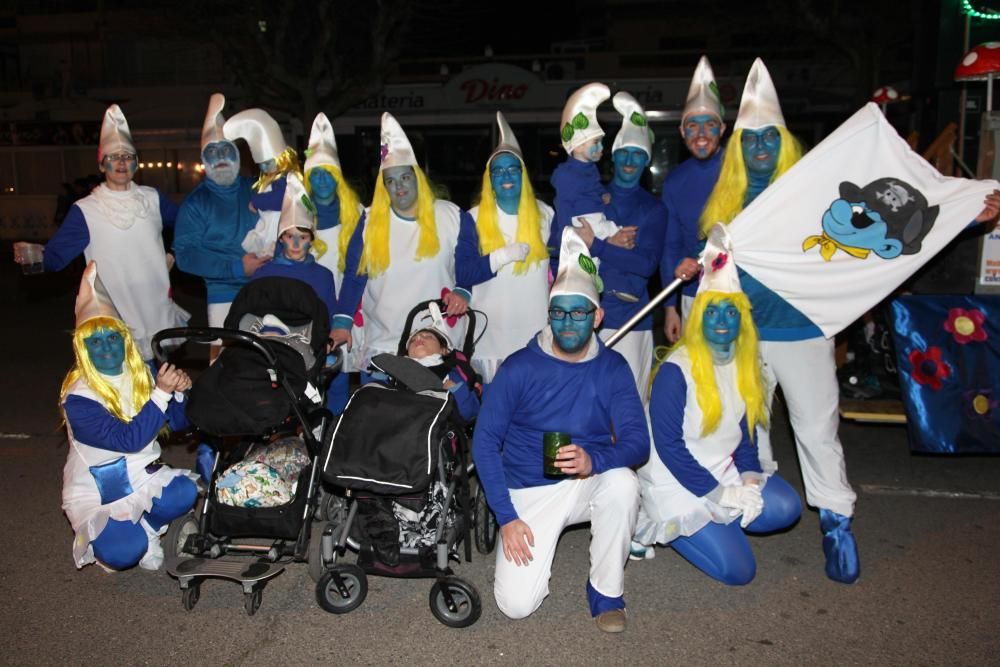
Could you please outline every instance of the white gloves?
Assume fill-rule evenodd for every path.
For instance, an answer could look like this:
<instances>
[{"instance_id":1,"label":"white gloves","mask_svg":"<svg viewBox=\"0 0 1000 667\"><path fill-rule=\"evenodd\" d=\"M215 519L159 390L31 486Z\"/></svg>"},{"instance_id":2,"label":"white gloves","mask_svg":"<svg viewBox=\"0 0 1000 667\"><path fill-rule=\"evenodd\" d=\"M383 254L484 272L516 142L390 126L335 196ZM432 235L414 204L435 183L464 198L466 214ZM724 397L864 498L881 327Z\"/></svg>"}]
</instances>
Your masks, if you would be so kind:
<instances>
[{"instance_id":1,"label":"white gloves","mask_svg":"<svg viewBox=\"0 0 1000 667\"><path fill-rule=\"evenodd\" d=\"M745 485L724 486L719 502L721 506L742 511L740 526L744 529L761 514L764 504L759 486L751 484Z\"/></svg>"},{"instance_id":2,"label":"white gloves","mask_svg":"<svg viewBox=\"0 0 1000 667\"><path fill-rule=\"evenodd\" d=\"M596 238L604 240L612 236L620 230L620 227L613 221L606 218L603 213L598 212L578 216L574 216L571 220L571 224L576 228L581 228L585 220L588 223L593 231Z\"/></svg>"},{"instance_id":3,"label":"white gloves","mask_svg":"<svg viewBox=\"0 0 1000 667\"><path fill-rule=\"evenodd\" d=\"M527 257L529 250L529 245L526 243L511 243L489 253L490 263L490 268L493 273L498 272L500 268L516 261L522 261Z\"/></svg>"}]
</instances>

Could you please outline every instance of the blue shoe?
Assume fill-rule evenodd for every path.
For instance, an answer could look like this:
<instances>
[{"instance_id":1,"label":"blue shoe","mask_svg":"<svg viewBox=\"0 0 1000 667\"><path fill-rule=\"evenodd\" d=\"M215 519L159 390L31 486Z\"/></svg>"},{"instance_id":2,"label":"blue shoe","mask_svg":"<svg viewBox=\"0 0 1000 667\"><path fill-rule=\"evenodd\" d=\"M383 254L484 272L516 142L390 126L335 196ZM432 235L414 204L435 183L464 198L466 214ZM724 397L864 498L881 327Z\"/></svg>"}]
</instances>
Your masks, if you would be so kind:
<instances>
[{"instance_id":1,"label":"blue shoe","mask_svg":"<svg viewBox=\"0 0 1000 667\"><path fill-rule=\"evenodd\" d=\"M210 484L215 465L215 451L211 446L206 443L200 443L197 448L196 453L196 471L202 480L206 485Z\"/></svg>"},{"instance_id":2,"label":"blue shoe","mask_svg":"<svg viewBox=\"0 0 1000 667\"><path fill-rule=\"evenodd\" d=\"M851 518L826 509L819 509L820 524L823 535L822 545L826 560L825 570L828 577L832 580L847 584L855 582L860 577L860 566L858 552L855 538L850 528Z\"/></svg>"}]
</instances>

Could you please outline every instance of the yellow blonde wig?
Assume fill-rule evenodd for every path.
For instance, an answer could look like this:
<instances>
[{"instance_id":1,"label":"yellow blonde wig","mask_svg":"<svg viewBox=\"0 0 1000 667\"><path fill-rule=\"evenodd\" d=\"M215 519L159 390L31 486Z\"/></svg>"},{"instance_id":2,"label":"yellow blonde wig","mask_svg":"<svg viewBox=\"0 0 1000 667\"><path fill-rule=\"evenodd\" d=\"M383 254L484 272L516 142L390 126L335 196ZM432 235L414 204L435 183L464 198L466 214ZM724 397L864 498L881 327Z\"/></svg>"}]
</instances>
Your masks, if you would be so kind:
<instances>
[{"instance_id":1,"label":"yellow blonde wig","mask_svg":"<svg viewBox=\"0 0 1000 667\"><path fill-rule=\"evenodd\" d=\"M390 265L389 246L389 235L391 202L380 172L376 180L374 193L365 228L362 254L357 271L358 275L366 274L370 278L375 278L386 270ZM414 256L417 260L436 256L440 248L435 219L434 204L436 199L427 178L419 166L413 166L417 184L417 222L419 230L418 246Z\"/></svg>"},{"instance_id":2,"label":"yellow blonde wig","mask_svg":"<svg viewBox=\"0 0 1000 667\"><path fill-rule=\"evenodd\" d=\"M150 398L154 385L152 375L142 358L127 326L121 321L112 317L102 316L86 320L74 331L72 340L75 360L75 364L63 381L60 392L60 406L64 403L70 389L76 381L82 378L86 383L103 401L107 409L119 420L126 423L130 422L133 416ZM128 407L122 404L123 397L105 380L103 376L93 365L85 345L85 339L102 329L107 329L115 332L122 336L125 346L125 359L123 371L131 377L132 395L124 398L132 402Z\"/></svg>"},{"instance_id":3,"label":"yellow blonde wig","mask_svg":"<svg viewBox=\"0 0 1000 667\"><path fill-rule=\"evenodd\" d=\"M515 241L528 244L529 252L525 260L514 263L513 274L524 274L535 262L548 261L549 257L541 232L541 214L523 161L521 161L523 177L518 209L518 222ZM483 257L507 244L499 228L496 201L490 176L488 163L482 178L479 208L476 223L480 252Z\"/></svg>"},{"instance_id":4,"label":"yellow blonde wig","mask_svg":"<svg viewBox=\"0 0 1000 667\"><path fill-rule=\"evenodd\" d=\"M338 267L340 272L344 272L347 251L347 247L360 219L361 206L360 199L355 191L346 181L339 167L325 164L313 168L325 169L333 178L336 184L336 192L339 203L340 227L337 243L339 252ZM307 176L304 182L307 193L312 196L312 188ZM317 256L322 256L322 253L317 252Z\"/></svg>"},{"instance_id":5,"label":"yellow blonde wig","mask_svg":"<svg viewBox=\"0 0 1000 667\"><path fill-rule=\"evenodd\" d=\"M297 153L293 147L287 147L275 158L276 166L275 171L267 173L262 172L257 180L252 187L254 192L259 193L263 191L275 181L288 173L293 172L302 177L302 170Z\"/></svg>"},{"instance_id":6,"label":"yellow blonde wig","mask_svg":"<svg viewBox=\"0 0 1000 667\"><path fill-rule=\"evenodd\" d=\"M729 223L743 210L748 186L748 180L741 145L742 129L737 129L733 134L724 153L719 177L707 201L699 222L701 236L706 237L711 226L718 222ZM772 183L794 165L803 155L802 145L785 127L775 126L782 138L777 162L771 179Z\"/></svg>"},{"instance_id":7,"label":"yellow blonde wig","mask_svg":"<svg viewBox=\"0 0 1000 667\"><path fill-rule=\"evenodd\" d=\"M734 359L737 371L737 388L745 404L748 430L752 440L757 425L768 426L768 407L765 400L765 388L759 364L757 331L752 319L750 302L745 294L713 291L704 291L695 297L680 343L687 349L691 363L697 401L703 415L702 435L706 436L716 430L723 411L714 372L714 363L709 345L704 337L702 324L705 308L729 299L741 313L740 331L735 342Z\"/></svg>"}]
</instances>

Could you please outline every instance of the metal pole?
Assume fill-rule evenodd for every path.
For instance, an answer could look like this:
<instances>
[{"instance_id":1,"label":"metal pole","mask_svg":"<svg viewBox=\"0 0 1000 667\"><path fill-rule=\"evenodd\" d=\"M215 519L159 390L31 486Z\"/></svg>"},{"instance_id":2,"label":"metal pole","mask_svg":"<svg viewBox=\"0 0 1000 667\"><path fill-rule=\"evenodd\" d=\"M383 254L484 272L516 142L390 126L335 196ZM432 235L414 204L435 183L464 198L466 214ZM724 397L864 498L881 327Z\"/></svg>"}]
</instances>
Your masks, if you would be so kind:
<instances>
[{"instance_id":1,"label":"metal pole","mask_svg":"<svg viewBox=\"0 0 1000 667\"><path fill-rule=\"evenodd\" d=\"M963 82L960 97L959 126L958 131L958 143L957 152L960 159L964 158L965 133L966 121L967 87L967 83ZM966 13L963 42L963 48L962 52L963 56L969 51L971 16ZM952 177L955 174L945 174Z\"/></svg>"},{"instance_id":2,"label":"metal pole","mask_svg":"<svg viewBox=\"0 0 1000 667\"><path fill-rule=\"evenodd\" d=\"M614 333L604 344L608 347L612 347L644 318L649 313L679 287L685 281L677 278L668 285L647 304ZM703 265L703 260L700 256L698 260L699 265Z\"/></svg>"}]
</instances>

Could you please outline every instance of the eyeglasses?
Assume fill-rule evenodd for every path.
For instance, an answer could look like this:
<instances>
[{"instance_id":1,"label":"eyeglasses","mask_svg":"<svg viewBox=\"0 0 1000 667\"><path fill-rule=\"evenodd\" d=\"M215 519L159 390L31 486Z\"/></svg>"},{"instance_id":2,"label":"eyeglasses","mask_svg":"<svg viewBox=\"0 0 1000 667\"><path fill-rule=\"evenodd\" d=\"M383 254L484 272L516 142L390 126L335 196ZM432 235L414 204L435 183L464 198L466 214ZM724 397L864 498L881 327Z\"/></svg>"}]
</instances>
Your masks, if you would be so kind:
<instances>
[{"instance_id":1,"label":"eyeglasses","mask_svg":"<svg viewBox=\"0 0 1000 667\"><path fill-rule=\"evenodd\" d=\"M490 173L492 177L505 177L509 178L522 175L522 168L518 164L506 167L499 167L491 168Z\"/></svg>"},{"instance_id":2,"label":"eyeglasses","mask_svg":"<svg viewBox=\"0 0 1000 667\"><path fill-rule=\"evenodd\" d=\"M115 154L108 154L104 156L104 160L111 163L120 162L130 162L136 160L136 154L132 153L119 153Z\"/></svg>"},{"instance_id":3,"label":"eyeglasses","mask_svg":"<svg viewBox=\"0 0 1000 667\"><path fill-rule=\"evenodd\" d=\"M557 308L550 308L548 311L549 318L556 321L560 321L564 320L567 314L570 316L571 320L580 322L587 320L589 316L596 312L596 308L587 310L578 309L567 311Z\"/></svg>"}]
</instances>

